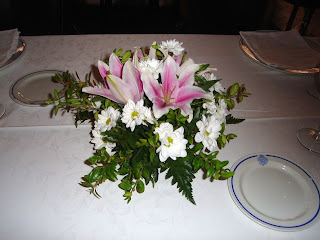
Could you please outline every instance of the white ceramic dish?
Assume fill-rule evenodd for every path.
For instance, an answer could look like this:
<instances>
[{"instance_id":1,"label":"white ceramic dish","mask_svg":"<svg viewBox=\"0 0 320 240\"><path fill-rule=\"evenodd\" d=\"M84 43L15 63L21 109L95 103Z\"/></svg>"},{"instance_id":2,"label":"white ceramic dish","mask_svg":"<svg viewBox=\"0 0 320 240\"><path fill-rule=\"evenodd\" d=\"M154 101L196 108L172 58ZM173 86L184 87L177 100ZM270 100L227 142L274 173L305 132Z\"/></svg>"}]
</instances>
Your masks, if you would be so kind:
<instances>
[{"instance_id":1,"label":"white ceramic dish","mask_svg":"<svg viewBox=\"0 0 320 240\"><path fill-rule=\"evenodd\" d=\"M239 160L232 166L231 171L235 172L234 176L228 179L228 186L230 194L234 202L244 214L252 220L266 227L280 231L298 231L308 228L318 220L320 215L320 198L319 185L309 173L296 163L285 158L271 154L263 153L259 153L244 157Z\"/></svg>"},{"instance_id":2,"label":"white ceramic dish","mask_svg":"<svg viewBox=\"0 0 320 240\"><path fill-rule=\"evenodd\" d=\"M5 107L1 104L0 105L0 118L4 115L5 111Z\"/></svg>"},{"instance_id":3,"label":"white ceramic dish","mask_svg":"<svg viewBox=\"0 0 320 240\"><path fill-rule=\"evenodd\" d=\"M255 62L271 69L286 73L295 74L315 74L320 72L320 68L300 69L283 69L274 67L267 64L257 59L250 49L245 45L243 40L241 37L239 42L240 48L246 56L247 56ZM320 52L320 46L308 39L305 39L309 46L316 51Z\"/></svg>"},{"instance_id":4,"label":"white ceramic dish","mask_svg":"<svg viewBox=\"0 0 320 240\"><path fill-rule=\"evenodd\" d=\"M53 93L55 89L59 91L63 89L63 85L54 82L53 77L57 74L63 74L63 71L55 70L44 70L28 74L20 78L11 85L9 93L11 98L16 102L23 105L30 106L39 106L46 105L45 103Z\"/></svg>"},{"instance_id":5,"label":"white ceramic dish","mask_svg":"<svg viewBox=\"0 0 320 240\"><path fill-rule=\"evenodd\" d=\"M18 45L16 51L9 60L4 63L1 65L0 66L0 70L1 70L8 67L14 63L23 56L24 52L25 54L26 45L25 41L20 37L18 41Z\"/></svg>"}]
</instances>

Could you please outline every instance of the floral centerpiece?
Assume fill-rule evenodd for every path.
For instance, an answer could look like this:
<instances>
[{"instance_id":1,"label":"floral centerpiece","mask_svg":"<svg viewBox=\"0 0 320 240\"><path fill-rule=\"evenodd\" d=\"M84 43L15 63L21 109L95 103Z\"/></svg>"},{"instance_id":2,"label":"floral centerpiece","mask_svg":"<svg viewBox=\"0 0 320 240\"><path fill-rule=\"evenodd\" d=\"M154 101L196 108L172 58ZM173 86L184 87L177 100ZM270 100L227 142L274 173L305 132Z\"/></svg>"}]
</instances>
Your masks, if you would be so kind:
<instances>
[{"instance_id":1,"label":"floral centerpiece","mask_svg":"<svg viewBox=\"0 0 320 240\"><path fill-rule=\"evenodd\" d=\"M146 185L150 183L155 184L160 173L165 172L165 179L172 178L172 185L177 184L177 188L190 202L195 203L192 191L192 182L197 172L202 168L207 178L220 179L226 179L234 175L227 167L228 161L221 161L216 158L220 149L225 147L228 142L237 136L232 133L226 133L227 124L241 123L244 119L234 118L229 111L234 108L236 102L241 102L243 98L249 96L244 85L234 84L225 90L214 74L215 69L206 64L197 64L191 59L186 57L186 53L181 43L175 40L169 40L158 45L155 41L149 49L141 48L136 48L132 51L114 50L107 61L98 61L98 67L102 82L91 80L90 72L84 81L74 78L67 72L63 75L56 75L54 80L64 85L64 89L60 93L55 91L53 97L47 103L54 103L55 115L59 109L73 112L75 116L75 124L88 120L92 121L92 141L96 153L86 161L92 166L92 171L83 177L81 185L90 189L90 192L99 197L96 187L107 180L119 182L119 186L124 192L124 197L129 203L134 192L143 193Z\"/></svg>"}]
</instances>

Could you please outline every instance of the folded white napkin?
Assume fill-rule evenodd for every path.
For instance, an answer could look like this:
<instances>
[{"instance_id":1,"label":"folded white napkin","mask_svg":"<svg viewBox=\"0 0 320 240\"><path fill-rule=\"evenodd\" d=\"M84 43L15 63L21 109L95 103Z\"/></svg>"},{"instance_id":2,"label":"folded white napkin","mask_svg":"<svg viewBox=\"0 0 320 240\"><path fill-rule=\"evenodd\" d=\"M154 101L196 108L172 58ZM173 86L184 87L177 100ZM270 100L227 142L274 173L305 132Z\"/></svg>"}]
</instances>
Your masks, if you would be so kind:
<instances>
[{"instance_id":1,"label":"folded white napkin","mask_svg":"<svg viewBox=\"0 0 320 240\"><path fill-rule=\"evenodd\" d=\"M306 42L296 29L286 31L264 32L241 31L240 34L245 44L258 59L268 65L278 68L287 69L285 68L294 69L307 69L320 66L320 53L312 49Z\"/></svg>"},{"instance_id":2,"label":"folded white napkin","mask_svg":"<svg viewBox=\"0 0 320 240\"><path fill-rule=\"evenodd\" d=\"M18 29L12 29L10 30L0 31L0 66L3 64L12 57L12 55L16 52L19 38L20 31L19 33Z\"/></svg>"}]
</instances>

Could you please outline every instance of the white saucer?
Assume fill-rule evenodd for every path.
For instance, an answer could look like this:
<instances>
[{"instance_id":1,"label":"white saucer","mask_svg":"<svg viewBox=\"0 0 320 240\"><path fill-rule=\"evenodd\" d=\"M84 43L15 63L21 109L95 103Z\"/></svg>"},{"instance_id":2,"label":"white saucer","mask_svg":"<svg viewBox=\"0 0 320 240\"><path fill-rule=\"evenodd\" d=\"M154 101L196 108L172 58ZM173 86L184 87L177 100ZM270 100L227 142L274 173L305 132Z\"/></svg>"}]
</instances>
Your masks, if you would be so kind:
<instances>
[{"instance_id":1,"label":"white saucer","mask_svg":"<svg viewBox=\"0 0 320 240\"><path fill-rule=\"evenodd\" d=\"M26 44L24 40L20 37L18 41L18 43L16 51L11 57L11 58L1 65L0 66L0 70L4 69L10 66L20 59L23 55L25 52L26 48Z\"/></svg>"},{"instance_id":2,"label":"white saucer","mask_svg":"<svg viewBox=\"0 0 320 240\"><path fill-rule=\"evenodd\" d=\"M235 203L245 215L254 221L264 226L275 230L284 231L297 231L305 229L309 227L319 219L320 203L320 198L319 185L309 173L296 163L285 158L271 154L261 153L245 156L239 160L232 166L231 171L235 172L234 176L228 179L228 185L230 194Z\"/></svg>"},{"instance_id":3,"label":"white saucer","mask_svg":"<svg viewBox=\"0 0 320 240\"><path fill-rule=\"evenodd\" d=\"M41 106L46 105L45 103L53 93L55 89L59 91L63 89L63 85L53 81L53 77L57 74L63 74L63 71L55 70L44 70L28 74L20 78L11 85L9 93L11 98L16 102L23 105L30 106Z\"/></svg>"},{"instance_id":4,"label":"white saucer","mask_svg":"<svg viewBox=\"0 0 320 240\"><path fill-rule=\"evenodd\" d=\"M1 104L0 105L0 118L4 115L5 111L5 107Z\"/></svg>"}]
</instances>

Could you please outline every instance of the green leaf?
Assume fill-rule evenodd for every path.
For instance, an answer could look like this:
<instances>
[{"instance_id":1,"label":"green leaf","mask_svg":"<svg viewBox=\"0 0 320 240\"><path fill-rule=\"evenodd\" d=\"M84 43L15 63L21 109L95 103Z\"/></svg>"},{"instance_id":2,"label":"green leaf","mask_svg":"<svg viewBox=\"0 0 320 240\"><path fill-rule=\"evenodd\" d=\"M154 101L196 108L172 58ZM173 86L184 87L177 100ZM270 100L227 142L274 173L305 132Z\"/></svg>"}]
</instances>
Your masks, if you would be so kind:
<instances>
[{"instance_id":1,"label":"green leaf","mask_svg":"<svg viewBox=\"0 0 320 240\"><path fill-rule=\"evenodd\" d=\"M208 91L210 87L212 87L215 83L219 81L220 80L212 80L208 81L205 81L207 82L199 86L203 89L203 90Z\"/></svg>"},{"instance_id":2,"label":"green leaf","mask_svg":"<svg viewBox=\"0 0 320 240\"><path fill-rule=\"evenodd\" d=\"M237 94L239 90L239 83L237 83L233 84L230 88L230 93L229 91L231 97L232 96L233 96Z\"/></svg>"},{"instance_id":3,"label":"green leaf","mask_svg":"<svg viewBox=\"0 0 320 240\"><path fill-rule=\"evenodd\" d=\"M204 79L204 77L199 75L195 75L195 80L202 84L205 84L207 81L205 77Z\"/></svg>"},{"instance_id":4,"label":"green leaf","mask_svg":"<svg viewBox=\"0 0 320 240\"><path fill-rule=\"evenodd\" d=\"M133 185L134 184L125 181L123 182L122 182L118 185L119 187L120 188L126 191L132 190L131 189Z\"/></svg>"},{"instance_id":5,"label":"green leaf","mask_svg":"<svg viewBox=\"0 0 320 240\"><path fill-rule=\"evenodd\" d=\"M143 193L145 189L144 183L143 183L140 179L137 183L136 189L138 193Z\"/></svg>"},{"instance_id":6,"label":"green leaf","mask_svg":"<svg viewBox=\"0 0 320 240\"><path fill-rule=\"evenodd\" d=\"M152 45L152 48L157 49L155 50L159 49L159 46L155 44L156 45Z\"/></svg>"},{"instance_id":7,"label":"green leaf","mask_svg":"<svg viewBox=\"0 0 320 240\"><path fill-rule=\"evenodd\" d=\"M127 192L122 196L125 197L131 197L132 196L132 192Z\"/></svg>"},{"instance_id":8,"label":"green leaf","mask_svg":"<svg viewBox=\"0 0 320 240\"><path fill-rule=\"evenodd\" d=\"M204 147L202 143L198 143L192 148L192 152L194 152L194 153L202 149L204 148L202 147Z\"/></svg>"},{"instance_id":9,"label":"green leaf","mask_svg":"<svg viewBox=\"0 0 320 240\"><path fill-rule=\"evenodd\" d=\"M118 169L117 173L120 175L124 175L128 173L129 173L130 169L129 167L124 164Z\"/></svg>"},{"instance_id":10,"label":"green leaf","mask_svg":"<svg viewBox=\"0 0 320 240\"><path fill-rule=\"evenodd\" d=\"M172 185L176 184L177 182L177 187L179 190L191 203L196 204L193 197L192 190L192 186L191 184L194 178L192 166L185 158L176 158L178 159L174 161L170 159L169 158L170 165L171 165L165 177L167 179L171 177L172 177Z\"/></svg>"},{"instance_id":11,"label":"green leaf","mask_svg":"<svg viewBox=\"0 0 320 240\"><path fill-rule=\"evenodd\" d=\"M209 166L211 167L207 169L206 177L208 178L212 176L215 172L215 168L211 166Z\"/></svg>"},{"instance_id":12,"label":"green leaf","mask_svg":"<svg viewBox=\"0 0 320 240\"><path fill-rule=\"evenodd\" d=\"M131 56L131 52L130 51L126 51L122 57L122 61L123 63L127 61Z\"/></svg>"},{"instance_id":13,"label":"green leaf","mask_svg":"<svg viewBox=\"0 0 320 240\"><path fill-rule=\"evenodd\" d=\"M56 89L54 89L54 96L56 100L60 100L59 99L58 93Z\"/></svg>"},{"instance_id":14,"label":"green leaf","mask_svg":"<svg viewBox=\"0 0 320 240\"><path fill-rule=\"evenodd\" d=\"M108 176L111 181L116 181L117 179L117 172L116 170L117 162L112 162L108 164L105 168L106 172Z\"/></svg>"},{"instance_id":15,"label":"green leaf","mask_svg":"<svg viewBox=\"0 0 320 240\"><path fill-rule=\"evenodd\" d=\"M144 168L142 172L142 176L145 180L145 183L148 184L150 180L150 174L147 168Z\"/></svg>"},{"instance_id":16,"label":"green leaf","mask_svg":"<svg viewBox=\"0 0 320 240\"><path fill-rule=\"evenodd\" d=\"M231 114L228 114L226 117L226 123L229 124L236 124L244 121L245 119L234 118Z\"/></svg>"},{"instance_id":17,"label":"green leaf","mask_svg":"<svg viewBox=\"0 0 320 240\"><path fill-rule=\"evenodd\" d=\"M54 113L56 116L59 109L59 105L56 105L54 109Z\"/></svg>"},{"instance_id":18,"label":"green leaf","mask_svg":"<svg viewBox=\"0 0 320 240\"><path fill-rule=\"evenodd\" d=\"M89 158L88 161L93 164L98 163L96 162L101 162L103 158L100 156L93 156Z\"/></svg>"},{"instance_id":19,"label":"green leaf","mask_svg":"<svg viewBox=\"0 0 320 240\"><path fill-rule=\"evenodd\" d=\"M221 177L226 179L232 177L234 174L234 172L222 172L220 175Z\"/></svg>"},{"instance_id":20,"label":"green leaf","mask_svg":"<svg viewBox=\"0 0 320 240\"><path fill-rule=\"evenodd\" d=\"M116 54L118 57L121 56L121 55L123 51L123 49L119 49L116 53Z\"/></svg>"},{"instance_id":21,"label":"green leaf","mask_svg":"<svg viewBox=\"0 0 320 240\"><path fill-rule=\"evenodd\" d=\"M86 180L90 183L91 183L95 182L102 178L103 174L103 169L101 167L97 167L93 169L89 174L84 176Z\"/></svg>"},{"instance_id":22,"label":"green leaf","mask_svg":"<svg viewBox=\"0 0 320 240\"><path fill-rule=\"evenodd\" d=\"M220 162L220 167L222 168L226 166L227 164L228 166L229 161L224 161Z\"/></svg>"},{"instance_id":23,"label":"green leaf","mask_svg":"<svg viewBox=\"0 0 320 240\"><path fill-rule=\"evenodd\" d=\"M206 69L211 65L209 64L203 64L201 65L200 66L198 72L202 71Z\"/></svg>"},{"instance_id":24,"label":"green leaf","mask_svg":"<svg viewBox=\"0 0 320 240\"><path fill-rule=\"evenodd\" d=\"M81 182L80 185L86 187L93 187L91 183L85 182Z\"/></svg>"}]
</instances>

